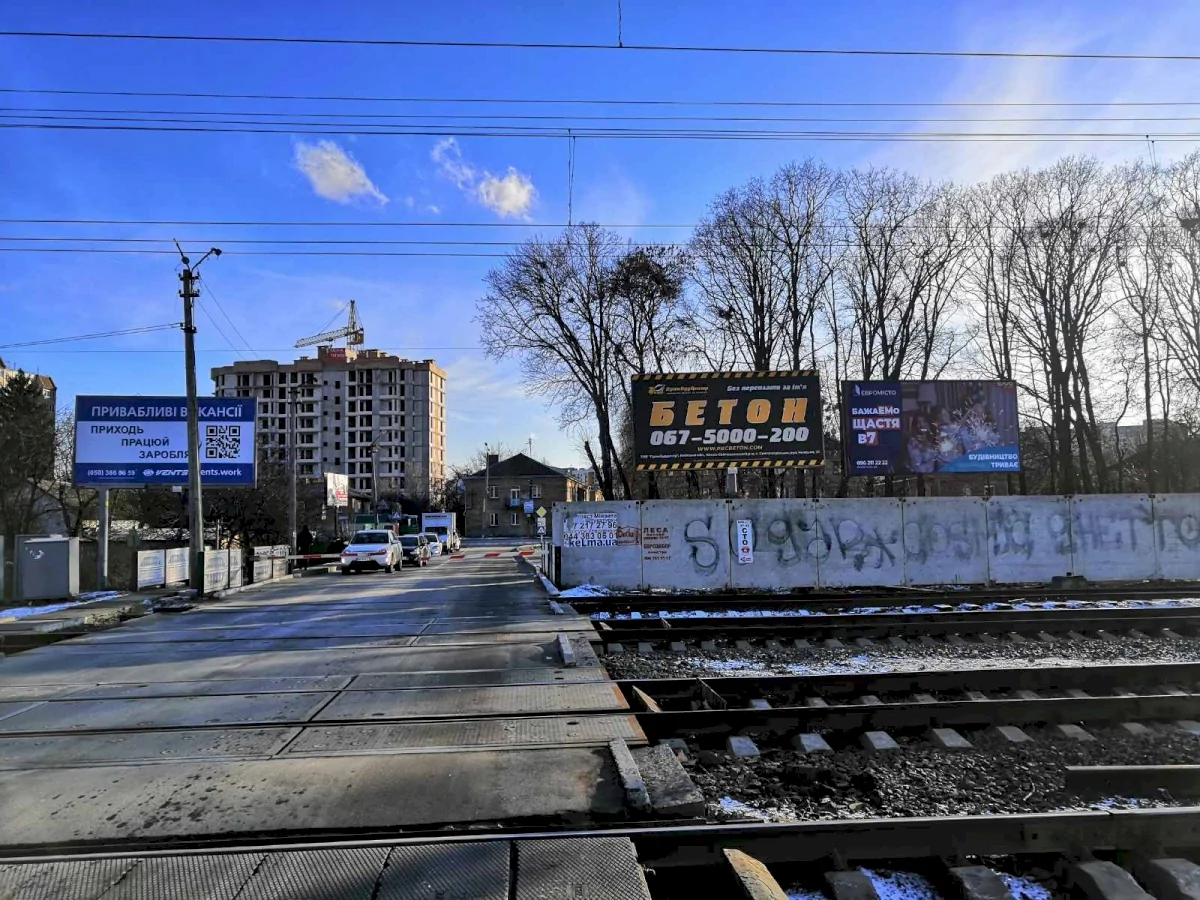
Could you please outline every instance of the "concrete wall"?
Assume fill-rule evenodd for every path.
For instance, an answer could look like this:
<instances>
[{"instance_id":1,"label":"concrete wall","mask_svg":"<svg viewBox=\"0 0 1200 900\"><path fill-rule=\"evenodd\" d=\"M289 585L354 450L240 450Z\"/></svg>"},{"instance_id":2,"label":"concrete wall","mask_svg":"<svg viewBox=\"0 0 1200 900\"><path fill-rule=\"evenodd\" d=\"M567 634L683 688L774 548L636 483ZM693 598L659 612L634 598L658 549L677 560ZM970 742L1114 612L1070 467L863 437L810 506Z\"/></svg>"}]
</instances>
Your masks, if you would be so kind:
<instances>
[{"instance_id":1,"label":"concrete wall","mask_svg":"<svg viewBox=\"0 0 1200 900\"><path fill-rule=\"evenodd\" d=\"M1158 579L1200 581L1200 494L1167 495L1092 495L1068 497L916 498L670 501L555 504L555 545L561 547L560 583L566 587L590 582L616 589L663 588L690 590L828 588L1043 583L1060 576L1082 576L1094 582ZM738 535L748 521L750 553L738 553ZM563 541L562 534L586 536Z\"/></svg>"},{"instance_id":2,"label":"concrete wall","mask_svg":"<svg viewBox=\"0 0 1200 900\"><path fill-rule=\"evenodd\" d=\"M607 501L587 503L556 503L552 510L552 529L554 545L562 548L560 578L564 584L574 586L587 583L607 586L616 589L638 589L642 582L641 503L633 501ZM716 504L710 504L715 515Z\"/></svg>"},{"instance_id":3,"label":"concrete wall","mask_svg":"<svg viewBox=\"0 0 1200 900\"><path fill-rule=\"evenodd\" d=\"M729 509L727 504L686 501L646 501L641 504L641 586L648 588L671 588L683 590L713 590L726 588L730 582L730 564Z\"/></svg>"}]
</instances>

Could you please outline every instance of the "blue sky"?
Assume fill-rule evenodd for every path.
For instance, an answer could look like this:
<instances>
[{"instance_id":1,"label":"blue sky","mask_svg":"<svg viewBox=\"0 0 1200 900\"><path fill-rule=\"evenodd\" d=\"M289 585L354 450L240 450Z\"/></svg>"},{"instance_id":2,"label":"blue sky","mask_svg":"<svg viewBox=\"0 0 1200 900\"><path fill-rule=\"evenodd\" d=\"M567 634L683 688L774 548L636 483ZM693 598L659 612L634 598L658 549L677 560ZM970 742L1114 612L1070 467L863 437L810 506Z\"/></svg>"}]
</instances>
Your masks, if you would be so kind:
<instances>
[{"instance_id":1,"label":"blue sky","mask_svg":"<svg viewBox=\"0 0 1200 900\"><path fill-rule=\"evenodd\" d=\"M813 57L541 50L284 46L0 38L0 88L406 97L869 101L1188 100L1200 85L1199 64ZM13 130L0 132L0 217L219 221L564 223L567 216L567 139L460 137L451 147L433 136L310 136L302 135ZM514 363L493 363L480 352L473 310L492 258L237 256L234 239L310 238L507 241L529 232L511 228L266 228L5 224L7 236L180 238L192 252L223 243L226 254L205 264L203 306L227 334L221 336L203 311L198 318L201 373L239 358L292 358L292 342L321 328L349 297L358 301L370 346L437 361L449 370L449 456L465 460L487 440L518 448L533 434L535 454L562 465L582 462L576 436L561 433L540 398L526 398ZM623 25L626 43L1195 53L1200 15L1192 3L1156 4L1153 20L1133 4L1114 2L813 2L624 0ZM719 190L811 154L840 166L887 163L935 178L979 179L1005 168L1042 163L1073 149L1117 158L1145 153L1137 144L923 144L582 139L576 142L575 218L616 225L693 224ZM616 2L276 2L167 5L138 2L7 4L0 29L605 43L616 37ZM0 344L177 321L176 262L168 255L1 253L0 258ZM35 350L0 350L7 362L54 375L64 402L77 393L176 393L183 389L181 338L176 331ZM425 104L418 109L375 104L4 95L0 106L231 112L258 108L301 118L309 112L538 113L545 109ZM684 240L688 231L627 229L633 239ZM843 110L767 112L763 115L858 115ZM1190 144L1163 145L1159 156L1182 155ZM1185 122L1145 127L1196 131ZM863 110L863 114L905 116L905 111Z\"/></svg>"}]
</instances>

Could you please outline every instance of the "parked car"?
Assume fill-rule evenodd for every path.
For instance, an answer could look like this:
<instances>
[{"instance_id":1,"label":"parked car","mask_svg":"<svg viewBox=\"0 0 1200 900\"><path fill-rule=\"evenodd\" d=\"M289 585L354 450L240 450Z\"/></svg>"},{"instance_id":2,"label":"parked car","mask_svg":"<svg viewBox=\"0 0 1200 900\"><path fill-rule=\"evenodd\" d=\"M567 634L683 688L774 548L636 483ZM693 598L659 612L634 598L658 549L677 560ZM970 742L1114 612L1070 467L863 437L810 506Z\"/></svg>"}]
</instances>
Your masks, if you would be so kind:
<instances>
[{"instance_id":1,"label":"parked car","mask_svg":"<svg viewBox=\"0 0 1200 900\"><path fill-rule=\"evenodd\" d=\"M400 542L390 530L370 530L357 532L341 552L340 559L340 570L343 575L348 575L355 571L364 570L381 570L385 572L399 571L403 563L403 548Z\"/></svg>"},{"instance_id":2,"label":"parked car","mask_svg":"<svg viewBox=\"0 0 1200 900\"><path fill-rule=\"evenodd\" d=\"M423 534L408 534L400 536L399 541L403 552L402 561L404 565L426 566L430 558L430 551L428 542Z\"/></svg>"},{"instance_id":3,"label":"parked car","mask_svg":"<svg viewBox=\"0 0 1200 900\"><path fill-rule=\"evenodd\" d=\"M425 537L428 543L431 556L440 556L444 549L439 536L436 532L427 532L421 532L421 536Z\"/></svg>"}]
</instances>

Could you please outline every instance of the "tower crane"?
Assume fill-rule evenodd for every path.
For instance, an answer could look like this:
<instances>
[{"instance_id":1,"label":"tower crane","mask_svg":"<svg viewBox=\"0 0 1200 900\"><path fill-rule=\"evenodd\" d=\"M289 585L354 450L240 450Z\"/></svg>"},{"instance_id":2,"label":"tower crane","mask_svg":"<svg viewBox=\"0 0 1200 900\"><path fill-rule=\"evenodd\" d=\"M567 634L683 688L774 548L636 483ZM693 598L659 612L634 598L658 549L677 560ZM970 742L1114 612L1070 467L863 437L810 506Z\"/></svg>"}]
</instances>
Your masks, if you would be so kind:
<instances>
[{"instance_id":1,"label":"tower crane","mask_svg":"<svg viewBox=\"0 0 1200 900\"><path fill-rule=\"evenodd\" d=\"M363 327L357 316L355 300L350 299L349 304L349 310L347 324L343 327L300 339L293 346L299 348L321 344L331 344L336 340L344 338L348 349L364 346L365 340L365 335Z\"/></svg>"}]
</instances>

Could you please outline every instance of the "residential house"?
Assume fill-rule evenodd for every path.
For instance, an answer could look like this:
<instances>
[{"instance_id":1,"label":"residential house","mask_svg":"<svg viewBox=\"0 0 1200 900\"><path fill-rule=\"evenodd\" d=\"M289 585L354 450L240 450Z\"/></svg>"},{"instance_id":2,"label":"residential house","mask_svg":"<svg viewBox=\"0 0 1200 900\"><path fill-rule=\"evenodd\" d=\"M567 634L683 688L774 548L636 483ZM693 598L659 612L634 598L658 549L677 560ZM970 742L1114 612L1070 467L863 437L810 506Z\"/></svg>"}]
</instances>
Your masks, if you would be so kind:
<instances>
[{"instance_id":1,"label":"residential house","mask_svg":"<svg viewBox=\"0 0 1200 900\"><path fill-rule=\"evenodd\" d=\"M538 461L521 452L501 461L496 454L488 454L486 467L462 478L464 493L464 537L536 537L536 510L543 507L549 512L554 502L590 501L599 499L598 493L578 472L554 467ZM546 514L547 536L551 529L551 517Z\"/></svg>"}]
</instances>

